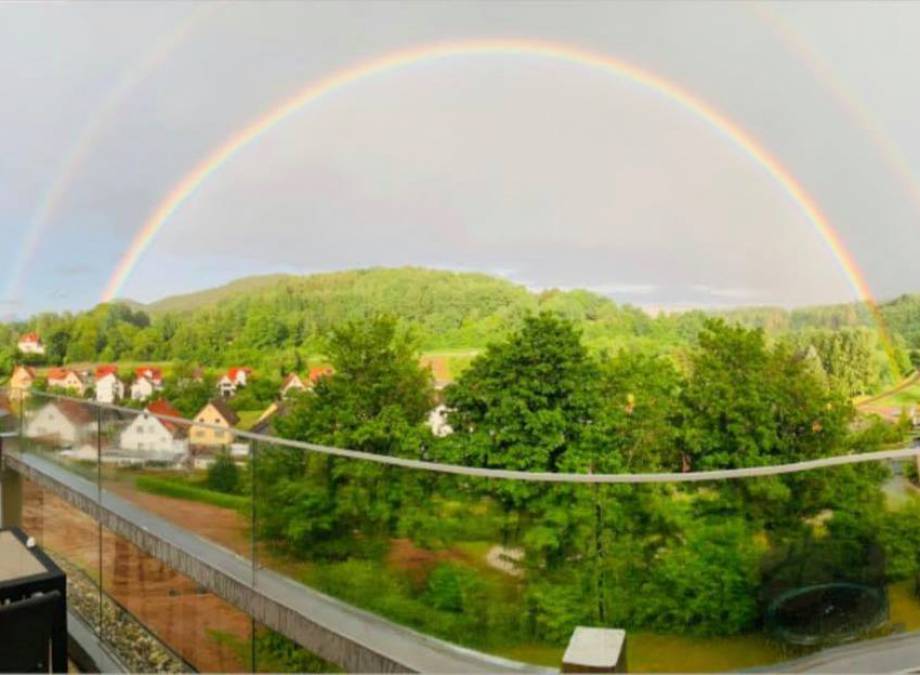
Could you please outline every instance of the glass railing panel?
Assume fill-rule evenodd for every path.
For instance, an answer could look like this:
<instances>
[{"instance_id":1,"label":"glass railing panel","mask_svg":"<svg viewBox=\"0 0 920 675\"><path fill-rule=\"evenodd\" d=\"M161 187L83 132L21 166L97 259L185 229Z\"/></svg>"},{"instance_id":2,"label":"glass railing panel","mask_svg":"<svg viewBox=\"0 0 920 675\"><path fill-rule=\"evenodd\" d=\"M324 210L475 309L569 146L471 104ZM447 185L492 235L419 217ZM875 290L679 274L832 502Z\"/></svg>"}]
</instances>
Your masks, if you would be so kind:
<instances>
[{"instance_id":1,"label":"glass railing panel","mask_svg":"<svg viewBox=\"0 0 920 675\"><path fill-rule=\"evenodd\" d=\"M100 552L99 525L93 518L53 493L28 480L24 480L24 495L23 528L31 536L35 537L37 544L54 559L67 576L68 609L76 613L95 631L99 631L102 606L100 590Z\"/></svg>"},{"instance_id":2,"label":"glass railing panel","mask_svg":"<svg viewBox=\"0 0 920 675\"><path fill-rule=\"evenodd\" d=\"M32 392L22 404L21 439L21 450L45 467L49 463L65 473L59 475L65 482L84 493L98 495L98 468L99 445L98 422L99 408L91 401L36 392Z\"/></svg>"},{"instance_id":3,"label":"glass railing panel","mask_svg":"<svg viewBox=\"0 0 920 675\"><path fill-rule=\"evenodd\" d=\"M251 655L236 649L235 644L251 642L251 618L159 560L145 553L133 544L107 530L103 530L103 588L106 601L102 637L134 672L186 672L193 669L202 672L248 672L252 670Z\"/></svg>"},{"instance_id":4,"label":"glass railing panel","mask_svg":"<svg viewBox=\"0 0 920 675\"><path fill-rule=\"evenodd\" d=\"M38 545L42 546L44 538L44 491L36 483L24 478L22 482L23 499L22 510L22 528L27 535L33 538Z\"/></svg>"},{"instance_id":5,"label":"glass railing panel","mask_svg":"<svg viewBox=\"0 0 920 675\"><path fill-rule=\"evenodd\" d=\"M630 671L722 671L767 666L832 646L920 628L920 491L914 462L870 463L777 475L714 481L623 484L534 482L441 473L332 455L271 440L252 441L231 430L220 448L199 443L140 447L127 430L157 422L155 415L106 409L101 415L102 499L105 508L131 508L230 550L236 576L264 589L294 589L281 576L425 634L517 661L558 668L571 633L579 624L626 629ZM296 646L232 608L220 609L187 579L106 535L101 576L107 597L192 666L207 669L305 670L316 656ZM74 578L93 580L95 539L71 541L61 533L60 501L48 494L28 494L26 517L50 549L76 567ZM80 477L64 449L29 437L29 450ZM193 423L178 423L174 440L197 439ZM27 403L26 423L37 418L39 407ZM440 457L440 448L424 448L423 458ZM189 641L172 633L184 625Z\"/></svg>"},{"instance_id":6,"label":"glass railing panel","mask_svg":"<svg viewBox=\"0 0 920 675\"><path fill-rule=\"evenodd\" d=\"M259 444L255 464L255 522L259 584L268 570L422 632L486 652L539 665L558 666L571 633L578 624L626 629L629 667L636 672L732 670L769 665L841 643L920 628L920 605L916 593L920 559L920 495L903 470L894 475L885 464L856 465L777 476L706 482L625 485L533 483L438 474L344 459L270 444ZM806 637L793 634L792 629L813 631Z\"/></svg>"},{"instance_id":7,"label":"glass railing panel","mask_svg":"<svg viewBox=\"0 0 920 675\"><path fill-rule=\"evenodd\" d=\"M252 640L247 643L238 643L237 648L242 651L249 650L254 660L253 672L264 673L329 673L342 672L338 666L322 659L291 640L256 621Z\"/></svg>"},{"instance_id":8,"label":"glass railing panel","mask_svg":"<svg viewBox=\"0 0 920 675\"><path fill-rule=\"evenodd\" d=\"M251 555L248 466L249 445L230 429L212 429L183 420L171 419L178 411L160 412L172 408L155 403L149 409L134 411L105 409L102 419L102 466L103 504L114 509L126 509L132 513L139 511L182 532L191 532L242 557L248 570Z\"/></svg>"},{"instance_id":9,"label":"glass railing panel","mask_svg":"<svg viewBox=\"0 0 920 675\"><path fill-rule=\"evenodd\" d=\"M524 581L526 569L521 540L522 515L508 499L521 487L469 476L454 476L331 456L272 443L258 443L255 459L255 529L257 537L258 584L269 583L268 572L285 576L349 604L387 618L396 623L454 643L514 658L525 658L513 653L515 649L529 646L527 630L529 610ZM536 662L561 663L561 648L547 656L540 652Z\"/></svg>"}]
</instances>

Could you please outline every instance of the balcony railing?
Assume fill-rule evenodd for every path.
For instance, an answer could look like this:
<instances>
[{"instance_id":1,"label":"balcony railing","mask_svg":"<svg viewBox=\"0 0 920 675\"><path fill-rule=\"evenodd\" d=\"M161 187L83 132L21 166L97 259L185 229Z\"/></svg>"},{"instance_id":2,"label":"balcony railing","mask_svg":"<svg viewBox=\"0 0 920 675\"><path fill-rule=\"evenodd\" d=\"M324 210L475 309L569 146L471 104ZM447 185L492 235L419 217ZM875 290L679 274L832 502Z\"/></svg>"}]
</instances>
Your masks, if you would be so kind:
<instances>
[{"instance_id":1,"label":"balcony railing","mask_svg":"<svg viewBox=\"0 0 920 675\"><path fill-rule=\"evenodd\" d=\"M314 445L70 398L36 393L14 403L16 436L4 445L5 465L24 477L22 526L69 572L71 605L131 670L273 671L342 668L349 670L483 671L558 668L575 625L626 628L628 668L635 671L732 670L777 664L834 644L920 629L920 602L915 595L915 577L920 569L920 503L911 480L888 468L912 465L920 447L838 456L798 464L712 472L661 474L541 474L458 466ZM217 433L230 436L210 446Z\"/></svg>"}]
</instances>

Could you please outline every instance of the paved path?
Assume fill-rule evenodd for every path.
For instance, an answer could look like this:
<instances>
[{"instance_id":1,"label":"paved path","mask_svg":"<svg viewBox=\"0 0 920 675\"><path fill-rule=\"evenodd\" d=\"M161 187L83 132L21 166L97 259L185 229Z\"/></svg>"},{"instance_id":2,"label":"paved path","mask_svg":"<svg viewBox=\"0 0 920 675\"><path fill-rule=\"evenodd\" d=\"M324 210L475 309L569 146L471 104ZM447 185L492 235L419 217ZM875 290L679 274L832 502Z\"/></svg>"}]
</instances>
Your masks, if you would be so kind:
<instances>
[{"instance_id":1,"label":"paved path","mask_svg":"<svg viewBox=\"0 0 920 675\"><path fill-rule=\"evenodd\" d=\"M466 649L422 634L337 600L269 570L261 569L255 572L254 589L275 603L291 609L329 630L390 659L415 672L450 673L469 672L554 672ZM104 508L129 521L146 532L176 547L186 554L204 562L245 585L253 586L253 567L251 561L157 516L106 490L101 490L101 502ZM14 455L17 460L94 502L100 495L97 484L75 474L58 464L35 454Z\"/></svg>"}]
</instances>

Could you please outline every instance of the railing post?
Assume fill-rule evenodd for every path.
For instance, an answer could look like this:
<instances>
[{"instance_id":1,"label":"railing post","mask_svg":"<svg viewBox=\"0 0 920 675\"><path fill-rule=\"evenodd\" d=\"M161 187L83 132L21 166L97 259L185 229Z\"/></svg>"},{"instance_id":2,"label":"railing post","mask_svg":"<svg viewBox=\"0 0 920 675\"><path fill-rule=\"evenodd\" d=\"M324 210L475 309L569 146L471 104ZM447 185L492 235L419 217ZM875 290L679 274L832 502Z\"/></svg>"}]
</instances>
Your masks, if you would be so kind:
<instances>
[{"instance_id":1,"label":"railing post","mask_svg":"<svg viewBox=\"0 0 920 675\"><path fill-rule=\"evenodd\" d=\"M22 527L22 508L23 504L22 479L18 473L4 466L0 471L0 528ZM0 438L0 447L2 447L3 438ZM2 456L2 449L0 449L0 456Z\"/></svg>"},{"instance_id":2,"label":"railing post","mask_svg":"<svg viewBox=\"0 0 920 675\"><path fill-rule=\"evenodd\" d=\"M626 634L624 630L587 627L580 626L575 628L563 658L561 669L562 673L627 673L626 654Z\"/></svg>"},{"instance_id":3,"label":"railing post","mask_svg":"<svg viewBox=\"0 0 920 675\"><path fill-rule=\"evenodd\" d=\"M22 478L18 473L10 469L6 468L3 456L4 450L4 438L0 434L0 528L22 527L23 493ZM20 443L21 441L21 432L23 408L20 400Z\"/></svg>"}]
</instances>

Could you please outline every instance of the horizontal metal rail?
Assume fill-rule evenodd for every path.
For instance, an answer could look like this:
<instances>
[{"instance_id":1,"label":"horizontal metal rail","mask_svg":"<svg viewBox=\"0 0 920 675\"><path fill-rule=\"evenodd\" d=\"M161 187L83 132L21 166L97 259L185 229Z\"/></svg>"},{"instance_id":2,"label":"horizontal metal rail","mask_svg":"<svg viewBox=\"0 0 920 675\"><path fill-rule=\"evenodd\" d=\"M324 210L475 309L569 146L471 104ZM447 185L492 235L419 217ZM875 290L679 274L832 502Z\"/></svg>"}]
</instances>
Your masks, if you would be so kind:
<instances>
[{"instance_id":1,"label":"horizontal metal rail","mask_svg":"<svg viewBox=\"0 0 920 675\"><path fill-rule=\"evenodd\" d=\"M550 483L611 484L684 483L742 479L795 473L837 466L911 458L920 455L920 446L865 453L850 453L792 463L730 469L692 472L642 473L621 473L615 474L535 472L474 467L383 455L298 441L232 429L234 436L256 442L407 469L480 478ZM217 425L192 421L184 418L143 412L135 409L56 394L39 393L39 396L72 401L108 410L133 414L146 414L187 427L193 426L227 432L228 428Z\"/></svg>"}]
</instances>

